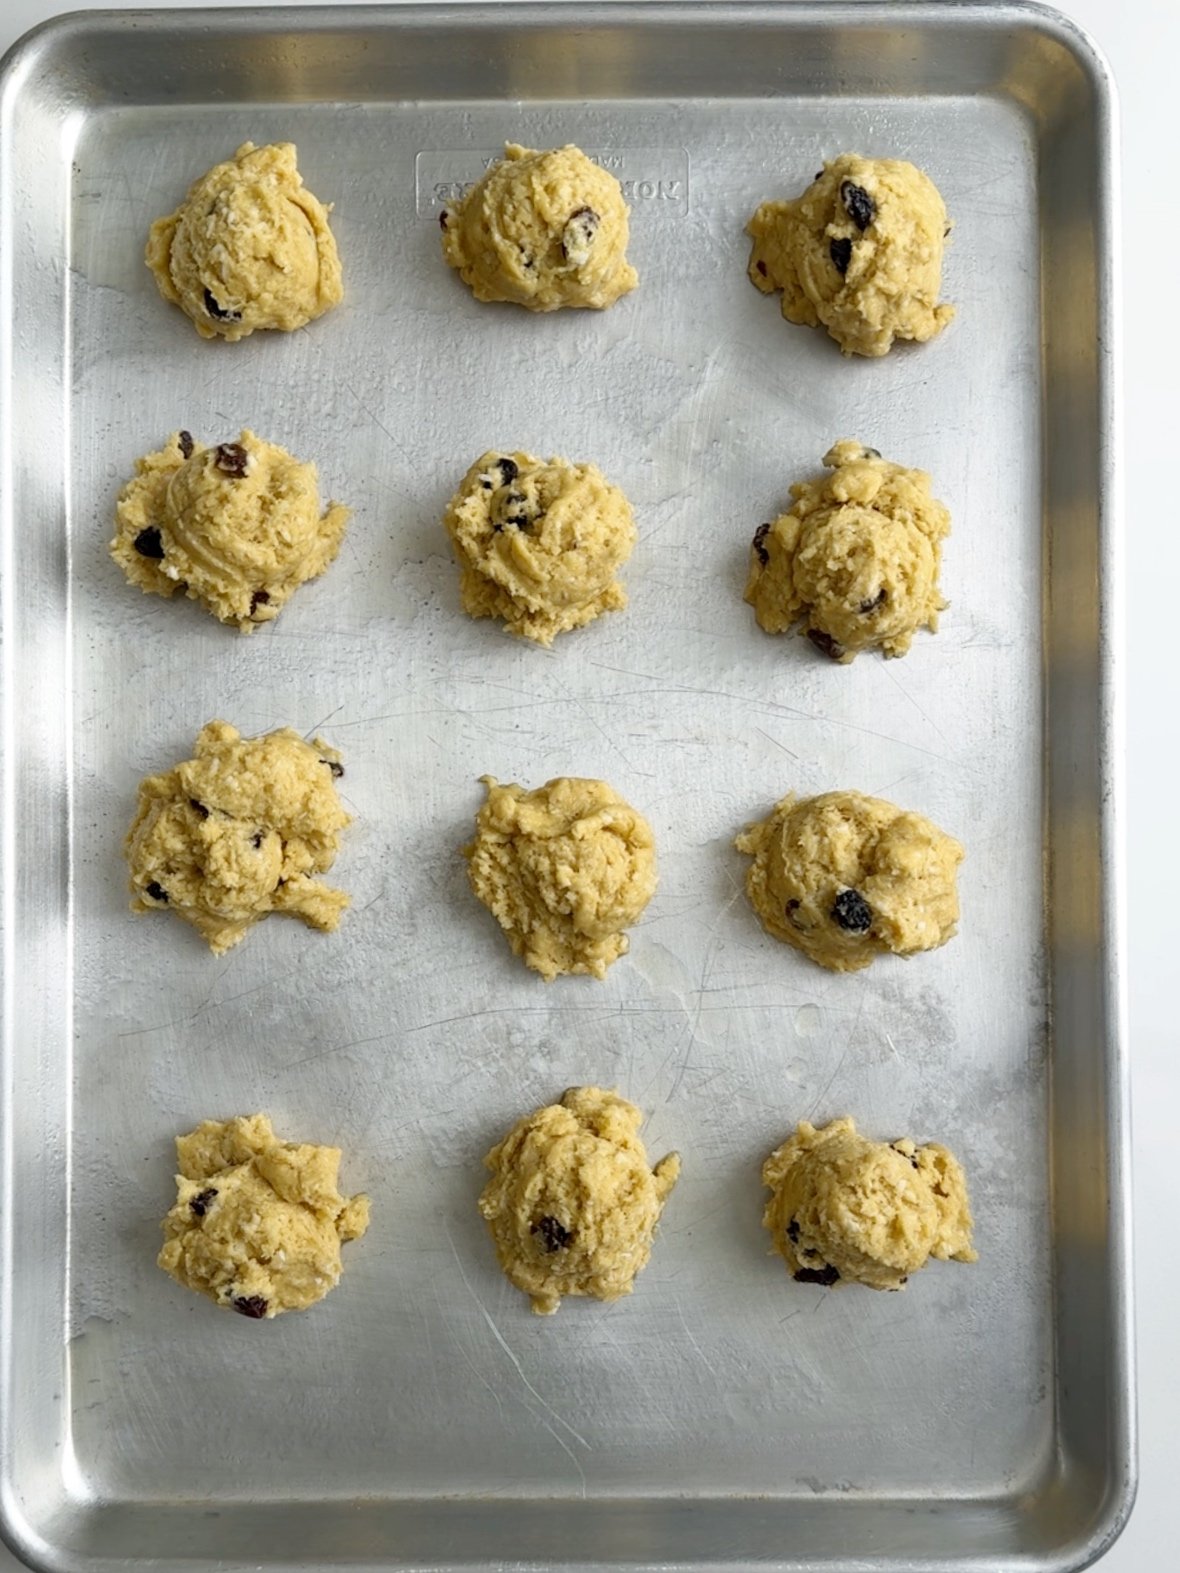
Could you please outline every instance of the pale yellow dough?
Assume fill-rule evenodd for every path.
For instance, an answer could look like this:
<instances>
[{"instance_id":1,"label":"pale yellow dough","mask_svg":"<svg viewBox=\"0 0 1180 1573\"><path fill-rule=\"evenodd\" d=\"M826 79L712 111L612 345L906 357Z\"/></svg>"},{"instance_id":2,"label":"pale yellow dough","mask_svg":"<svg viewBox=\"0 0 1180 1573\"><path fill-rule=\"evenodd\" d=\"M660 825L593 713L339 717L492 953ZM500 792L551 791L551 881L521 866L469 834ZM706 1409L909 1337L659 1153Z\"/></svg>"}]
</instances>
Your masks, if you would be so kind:
<instances>
[{"instance_id":1,"label":"pale yellow dough","mask_svg":"<svg viewBox=\"0 0 1180 1573\"><path fill-rule=\"evenodd\" d=\"M228 160L213 167L191 185L183 202L173 213L152 223L144 258L164 299L181 307L202 337L237 341L263 328L290 331L306 325L341 301L343 294L341 267L326 208L304 185L296 166L295 145L282 143L257 147L248 141Z\"/></svg>"},{"instance_id":2,"label":"pale yellow dough","mask_svg":"<svg viewBox=\"0 0 1180 1573\"><path fill-rule=\"evenodd\" d=\"M852 1282L880 1290L901 1290L911 1274L923 1268L931 1257L970 1263L978 1259L971 1243L973 1226L963 1168L946 1148L932 1143L918 1148L912 1140L872 1141L858 1134L853 1119L843 1117L818 1130L804 1120L794 1134L765 1161L761 1177L772 1193L762 1217L776 1250L796 1280L828 1286Z\"/></svg>"},{"instance_id":3,"label":"pale yellow dough","mask_svg":"<svg viewBox=\"0 0 1180 1573\"><path fill-rule=\"evenodd\" d=\"M594 163L573 144L541 153L508 143L504 158L493 165L457 204L441 213L443 255L480 301L517 303L539 313L566 307L606 308L638 285L638 275L626 259L629 214L617 178Z\"/></svg>"},{"instance_id":4,"label":"pale yellow dough","mask_svg":"<svg viewBox=\"0 0 1180 1573\"><path fill-rule=\"evenodd\" d=\"M938 334L953 315L953 306L939 302L944 239L950 227L942 197L931 180L909 162L844 154L829 162L801 196L793 200L764 202L746 227L754 242L748 272L753 283L765 293L782 290L781 311L790 322L811 326L823 325L844 353L875 357L886 354L896 339L926 341Z\"/></svg>"},{"instance_id":5,"label":"pale yellow dough","mask_svg":"<svg viewBox=\"0 0 1180 1573\"><path fill-rule=\"evenodd\" d=\"M959 911L955 872L965 853L961 845L922 816L855 791L834 791L811 798L784 797L765 819L752 825L736 838L737 849L753 857L746 879L750 902L768 933L799 950L825 968L840 972L859 970L887 951L904 957L943 945L956 933Z\"/></svg>"},{"instance_id":6,"label":"pale yellow dough","mask_svg":"<svg viewBox=\"0 0 1180 1573\"><path fill-rule=\"evenodd\" d=\"M642 1111L612 1092L589 1086L567 1089L559 1103L543 1107L522 1118L484 1160L492 1173L478 1204L491 1232L500 1266L512 1284L530 1296L534 1313L553 1314L566 1294L613 1301L632 1292L634 1280L649 1259L653 1236L666 1200L680 1173L680 1160L674 1152L650 1167L639 1133Z\"/></svg>"},{"instance_id":7,"label":"pale yellow dough","mask_svg":"<svg viewBox=\"0 0 1180 1573\"><path fill-rule=\"evenodd\" d=\"M324 1297L341 1278L341 1243L364 1235L369 1223L369 1199L361 1194L348 1199L338 1191L339 1148L282 1142L275 1137L268 1117L260 1114L223 1122L205 1121L189 1135L177 1138L177 1201L162 1223L165 1241L157 1263L179 1283L246 1317L266 1320L286 1311L306 1309Z\"/></svg>"},{"instance_id":8,"label":"pale yellow dough","mask_svg":"<svg viewBox=\"0 0 1180 1573\"><path fill-rule=\"evenodd\" d=\"M822 459L829 475L791 486L791 509L757 530L752 543L745 599L753 606L759 625L769 633L781 633L796 624L831 659L848 664L862 649L879 648L888 656L904 656L918 627L937 631L939 612L947 606L938 589L942 541L950 530L950 512L932 496L929 474L895 465L852 439L836 443Z\"/></svg>"},{"instance_id":9,"label":"pale yellow dough","mask_svg":"<svg viewBox=\"0 0 1180 1573\"><path fill-rule=\"evenodd\" d=\"M560 777L531 792L517 785L503 785L486 776L487 799L477 815L475 840L463 848L473 892L498 920L516 954L549 982L561 974L579 973L604 978L607 968L629 949L625 929L637 921L654 893L657 877L653 834L646 820L602 780Z\"/></svg>"},{"instance_id":10,"label":"pale yellow dough","mask_svg":"<svg viewBox=\"0 0 1180 1573\"><path fill-rule=\"evenodd\" d=\"M272 912L287 913L322 931L335 931L350 897L315 878L334 864L342 829L351 821L336 792L335 779L344 773L337 753L318 739L310 744L289 728L246 740L226 722L212 721L198 734L193 758L140 783L137 813L125 841L135 913L170 911L195 927L217 955L239 943L253 923Z\"/></svg>"},{"instance_id":11,"label":"pale yellow dough","mask_svg":"<svg viewBox=\"0 0 1180 1573\"><path fill-rule=\"evenodd\" d=\"M165 447L136 461L136 476L123 487L116 506L117 533L110 544L111 554L131 583L147 593L170 597L180 589L222 621L246 633L275 618L299 585L322 574L337 555L351 511L334 501L321 513L315 464L299 462L283 449L243 429L237 441L206 447L185 431L173 433Z\"/></svg>"},{"instance_id":12,"label":"pale yellow dough","mask_svg":"<svg viewBox=\"0 0 1180 1573\"><path fill-rule=\"evenodd\" d=\"M544 461L523 452L503 453L488 451L473 463L446 509L444 523L461 569L460 592L464 608L472 618L499 617L509 632L548 647L558 634L584 626L605 612L626 606L626 592L614 576L632 552L637 532L628 498L591 464L574 464L560 457Z\"/></svg>"}]
</instances>

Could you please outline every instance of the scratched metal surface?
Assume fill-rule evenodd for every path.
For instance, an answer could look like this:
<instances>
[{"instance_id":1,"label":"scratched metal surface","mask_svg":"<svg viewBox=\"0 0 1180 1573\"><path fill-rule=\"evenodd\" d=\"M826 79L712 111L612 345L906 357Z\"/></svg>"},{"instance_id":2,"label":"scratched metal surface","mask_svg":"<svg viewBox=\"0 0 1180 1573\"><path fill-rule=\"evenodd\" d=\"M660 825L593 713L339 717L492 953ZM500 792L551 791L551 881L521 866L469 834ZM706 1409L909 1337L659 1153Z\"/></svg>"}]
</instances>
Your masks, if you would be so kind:
<instances>
[{"instance_id":1,"label":"scratched metal surface","mask_svg":"<svg viewBox=\"0 0 1180 1573\"><path fill-rule=\"evenodd\" d=\"M35 45L33 82L7 86L59 139L7 167L9 198L32 195L32 167L55 177L30 236L64 222L65 270L40 246L65 316L40 349L17 315L12 457L20 526L46 545L8 568L10 624L26 638L8 736L22 762L16 802L44 802L48 892L18 831L16 913L38 913L33 959L44 1032L9 1049L17 1314L6 1347L16 1398L27 1397L5 1493L9 1534L55 1566L187 1554L236 1563L741 1562L745 1556L820 1566L1068 1565L1084 1514L1027 1511L1063 1456L1066 1316L1110 1311L1102 1379L1126 1396L1117 1259L1097 1202L1073 1221L1096 1258L1091 1306L1061 1298L1062 1231L1053 1223L1050 1103L1094 1084L1098 1149L1119 1153L1118 1042L1062 1043L1048 1008L1061 940L1045 885L1046 828L1090 846L1107 768L1091 538L1084 498L1059 550L1042 442L1059 417L1040 301L1054 100L1097 71L1082 45L1012 6L966 15L931 5L918 12L750 9L710 43L719 11L588 13L583 37L507 10L489 24L450 13L302 13L83 20ZM336 938L273 919L222 960L176 923L129 914L120 846L140 776L178 760L213 715L251 732L289 723L342 749L353 824L334 872L355 902ZM137 457L179 426L220 441L245 424L319 464L324 490L356 510L338 563L250 640L128 589L106 553L115 494ZM741 600L749 535L836 438L849 434L930 472L955 521L943 572L951 610L902 662L831 667L803 640L766 638ZM517 1114L579 1080L615 1085L646 1109L649 1151L680 1150L685 1168L635 1296L537 1320L499 1274L475 1208L483 1153ZM202 1118L259 1109L287 1136L341 1145L345 1185L371 1193L374 1219L337 1292L313 1313L256 1326L183 1294L152 1265L171 1185L173 1136ZM746 283L743 223L759 200L801 188L824 157L846 148L909 157L933 175L956 223L944 283L960 314L939 342L877 362L844 361L825 336L791 327ZM745 903L733 834L785 792L849 786L925 812L965 842L961 936L939 953L832 977L767 939ZM609 978L544 984L522 970L468 890L460 857L486 772L534 785L559 772L604 776L652 820L662 867L658 893ZM493 445L593 459L632 497L640 526L626 610L542 652L463 617L439 516L470 457ZM795 1286L765 1250L758 1163L797 1121L848 1113L870 1134L946 1141L966 1164L977 1221L978 1267L934 1265L898 1297ZM334 208L348 301L306 332L210 346L160 300L140 257L147 224L244 139L296 141L306 183ZM608 314L543 317L477 305L440 260L436 200L507 140L592 147L628 184L641 289ZM1072 716L1086 768L1057 790L1052 674L1077 612L1084 671ZM1096 1479L1130 1452L1115 1400L1080 1428ZM1113 966L1104 862L1079 965L1105 984ZM1099 243L1093 312L1078 304L1067 347L1080 380L1106 275ZM1078 452L1105 442L1098 364L1096 405L1076 416ZM680 1501L715 1512L680 1525Z\"/></svg>"}]
</instances>

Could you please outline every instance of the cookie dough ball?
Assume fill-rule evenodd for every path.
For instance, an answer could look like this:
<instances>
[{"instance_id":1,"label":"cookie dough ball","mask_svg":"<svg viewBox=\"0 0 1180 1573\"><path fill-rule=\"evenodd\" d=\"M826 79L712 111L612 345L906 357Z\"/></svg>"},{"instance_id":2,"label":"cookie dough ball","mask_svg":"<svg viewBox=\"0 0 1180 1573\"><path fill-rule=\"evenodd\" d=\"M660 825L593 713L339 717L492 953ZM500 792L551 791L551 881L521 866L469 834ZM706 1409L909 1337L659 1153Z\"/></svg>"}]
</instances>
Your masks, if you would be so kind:
<instances>
[{"instance_id":1,"label":"cookie dough ball","mask_svg":"<svg viewBox=\"0 0 1180 1573\"><path fill-rule=\"evenodd\" d=\"M189 1135L177 1138L177 1201L162 1223L165 1241L157 1262L177 1282L213 1300L218 1305L254 1319L269 1319L285 1311L306 1309L324 1297L341 1279L341 1243L363 1235L369 1223L369 1199L361 1194L348 1199L338 1191L339 1148L278 1141L266 1116L260 1114L223 1122L205 1121Z\"/></svg>"},{"instance_id":2,"label":"cookie dough ball","mask_svg":"<svg viewBox=\"0 0 1180 1573\"><path fill-rule=\"evenodd\" d=\"M336 931L350 897L315 878L334 864L342 829L351 821L336 792L336 779L344 773L337 754L318 738L311 744L287 728L246 740L229 724L213 720L198 734L193 758L140 783L137 813L125 841L135 913L170 911L196 928L216 955L239 943L253 923L272 912L289 913L319 931Z\"/></svg>"},{"instance_id":3,"label":"cookie dough ball","mask_svg":"<svg viewBox=\"0 0 1180 1573\"><path fill-rule=\"evenodd\" d=\"M564 1295L590 1296L609 1302L632 1293L635 1278L649 1260L653 1236L664 1204L679 1175L680 1158L673 1152L651 1168L639 1134L642 1112L613 1092L591 1086L568 1089L558 1104L546 1106L521 1119L484 1160L492 1175L478 1204L489 1227L502 1271L515 1286L530 1296L533 1311L544 1316L557 1311Z\"/></svg>"},{"instance_id":4,"label":"cookie dough ball","mask_svg":"<svg viewBox=\"0 0 1180 1573\"><path fill-rule=\"evenodd\" d=\"M515 954L549 982L560 974L589 974L601 980L609 966L630 948L624 929L637 921L653 895L657 881L653 832L645 819L601 780L560 777L532 791L484 777L488 797L477 815L475 839L463 849L472 891L499 921Z\"/></svg>"},{"instance_id":5,"label":"cookie dough ball","mask_svg":"<svg viewBox=\"0 0 1180 1573\"><path fill-rule=\"evenodd\" d=\"M638 285L638 275L625 256L629 233L627 209L618 180L572 145L541 153L508 143L503 160L496 162L456 205L441 212L443 254L480 301L517 303L539 313L569 307L606 308Z\"/></svg>"},{"instance_id":6,"label":"cookie dough ball","mask_svg":"<svg viewBox=\"0 0 1180 1573\"><path fill-rule=\"evenodd\" d=\"M959 912L955 872L965 853L962 845L921 816L859 792L835 791L812 798L784 797L768 817L749 827L736 840L737 849L754 857L746 881L750 902L767 932L797 949L826 969L842 972L860 970L886 951L905 956L944 945L956 932Z\"/></svg>"},{"instance_id":7,"label":"cookie dough ball","mask_svg":"<svg viewBox=\"0 0 1180 1573\"><path fill-rule=\"evenodd\" d=\"M206 448L185 431L175 432L163 448L136 461L136 476L123 487L116 506L117 533L109 547L129 581L145 592L170 597L180 589L222 621L248 634L260 623L272 621L300 585L324 572L338 552L351 511L334 501L321 513L315 464L299 462L283 449L243 429L237 441Z\"/></svg>"},{"instance_id":8,"label":"cookie dough ball","mask_svg":"<svg viewBox=\"0 0 1180 1573\"><path fill-rule=\"evenodd\" d=\"M340 303L343 293L340 263L326 208L305 187L297 169L295 145L286 142L259 147L247 141L229 161L218 164L194 182L176 211L152 224L144 258L164 299L181 307L202 337L237 341L260 329L295 330Z\"/></svg>"},{"instance_id":9,"label":"cookie dough ball","mask_svg":"<svg viewBox=\"0 0 1180 1573\"><path fill-rule=\"evenodd\" d=\"M797 1281L829 1286L853 1281L877 1290L897 1290L932 1257L973 1263L977 1258L971 1244L973 1226L963 1170L948 1149L932 1143L919 1148L909 1138L889 1143L869 1140L857 1133L853 1119L843 1117L818 1130L806 1122L764 1162L761 1178L772 1193L762 1219L778 1252Z\"/></svg>"},{"instance_id":10,"label":"cookie dough ball","mask_svg":"<svg viewBox=\"0 0 1180 1573\"><path fill-rule=\"evenodd\" d=\"M636 534L631 506L622 491L609 483L595 466L554 458L546 462L520 451L505 455L489 450L472 465L449 504L444 520L460 568L462 606L472 618L501 618L509 632L549 647L557 634L586 625L603 613L626 606L626 591L614 577L633 550Z\"/></svg>"},{"instance_id":11,"label":"cookie dough ball","mask_svg":"<svg viewBox=\"0 0 1180 1573\"><path fill-rule=\"evenodd\" d=\"M896 339L926 341L938 334L953 315L953 306L939 303L944 237L950 230L944 202L931 180L911 163L895 160L873 160L846 153L829 162L801 196L791 201L767 201L758 208L746 228L754 242L749 265L750 280L763 292L782 291L782 313L790 322L811 326L823 325L844 353L875 357L886 354Z\"/></svg>"},{"instance_id":12,"label":"cookie dough ball","mask_svg":"<svg viewBox=\"0 0 1180 1573\"><path fill-rule=\"evenodd\" d=\"M950 512L931 495L930 475L888 462L876 451L852 440L842 440L823 457L829 476L791 486L792 507L772 522L760 526L753 539L745 598L754 608L759 625L769 633L782 633L797 623L816 646L836 662L849 663L863 649L880 648L888 657L905 655L918 628L937 630L939 612L947 605L939 591L942 539L950 532Z\"/></svg>"}]
</instances>

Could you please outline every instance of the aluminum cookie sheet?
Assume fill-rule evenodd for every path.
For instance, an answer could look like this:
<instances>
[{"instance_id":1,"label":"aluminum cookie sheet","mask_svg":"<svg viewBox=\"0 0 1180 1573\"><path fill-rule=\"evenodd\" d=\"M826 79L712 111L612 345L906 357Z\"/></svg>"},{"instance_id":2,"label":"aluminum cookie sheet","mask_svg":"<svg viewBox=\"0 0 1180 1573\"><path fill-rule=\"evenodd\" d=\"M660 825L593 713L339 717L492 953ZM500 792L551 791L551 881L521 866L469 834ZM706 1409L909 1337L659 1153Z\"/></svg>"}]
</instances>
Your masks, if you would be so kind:
<instances>
[{"instance_id":1,"label":"aluminum cookie sheet","mask_svg":"<svg viewBox=\"0 0 1180 1573\"><path fill-rule=\"evenodd\" d=\"M33 34L7 59L0 101L4 702L3 1529L24 1557L52 1569L220 1567L1010 1569L1080 1568L1117 1534L1134 1494L1120 872L1110 80L1091 46L1058 15L1028 6L421 7L74 15ZM253 732L290 724L341 749L352 825L333 874L355 903L334 938L274 919L218 960L180 923L130 914L121 846L140 777L183 758L212 716ZM250 639L127 586L107 553L116 494L137 459L179 427L220 442L246 425L318 464L324 492L356 510L338 562ZM828 665L805 640L762 635L741 598L750 535L842 435L930 472L955 521L942 572L950 610L902 661ZM614 1085L645 1109L648 1153L681 1152L684 1171L633 1297L536 1318L499 1272L476 1206L483 1154L516 1116L578 1081ZM181 1291L154 1267L178 1134L200 1120L264 1109L285 1137L340 1145L345 1188L370 1192L374 1219L330 1299L308 1314L253 1324ZM921 811L966 843L960 936L939 952L831 976L765 936L747 904L733 835L783 794L852 786ZM793 327L747 282L745 222L760 200L800 191L825 157L847 150L909 158L933 176L955 222L943 284L959 315L939 340L873 361L845 360L824 334ZM660 852L660 889L607 980L542 981L522 968L468 890L461 858L487 773L535 786L555 774L601 775L651 820ZM632 499L639 526L627 607L542 651L464 617L440 515L465 466L491 445L595 461ZM976 1219L977 1266L934 1264L898 1296L793 1284L761 1229L760 1161L796 1124L849 1113L869 1135L945 1141L965 1163ZM334 208L346 303L302 332L207 344L159 295L141 257L147 229L203 170L245 141L294 140L307 186ZM479 306L440 258L437 212L509 140L589 149L625 182L640 288L606 314Z\"/></svg>"}]
</instances>

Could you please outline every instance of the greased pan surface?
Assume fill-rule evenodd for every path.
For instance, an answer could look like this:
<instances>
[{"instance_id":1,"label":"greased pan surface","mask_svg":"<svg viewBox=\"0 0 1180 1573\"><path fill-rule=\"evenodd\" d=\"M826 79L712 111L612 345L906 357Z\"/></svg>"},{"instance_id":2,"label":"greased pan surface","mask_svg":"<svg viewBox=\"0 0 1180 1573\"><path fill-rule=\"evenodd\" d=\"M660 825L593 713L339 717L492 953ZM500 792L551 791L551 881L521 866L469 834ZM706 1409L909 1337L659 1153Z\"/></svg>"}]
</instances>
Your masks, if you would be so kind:
<instances>
[{"instance_id":1,"label":"greased pan surface","mask_svg":"<svg viewBox=\"0 0 1180 1573\"><path fill-rule=\"evenodd\" d=\"M34 34L8 58L2 99L5 1079L4 1524L25 1556L58 1568L201 1560L237 1566L969 1568L1081 1566L1117 1531L1133 1491L1119 877L1111 226L1111 85L1088 43L1055 14L1024 7L926 5L275 10L74 16ZM353 824L334 872L355 903L335 938L274 919L220 960L178 923L130 915L120 846L141 776L179 760L213 715L251 732L289 723L342 749ZM319 465L323 491L356 509L339 561L251 639L128 588L105 551L119 484L177 426L222 441L246 425ZM830 667L804 639L767 639L741 600L749 536L841 435L928 470L954 518L942 574L951 609L903 661ZM499 1274L475 1206L484 1152L518 1113L581 1080L616 1086L646 1109L649 1152L680 1151L685 1169L634 1297L538 1320ZM153 1267L178 1130L261 1107L285 1136L340 1144L346 1185L373 1195L373 1223L329 1301L308 1315L255 1325L182 1293ZM746 904L733 834L785 792L855 786L924 812L965 842L961 934L943 951L832 976L766 938ZM747 283L744 222L761 199L798 192L825 158L845 149L913 159L939 184L955 223L943 284L959 315L940 340L872 362L845 361L825 335L792 327ZM534 785L558 773L603 776L652 820L662 865L659 891L608 979L543 982L521 968L467 888L461 858L486 772ZM946 1141L965 1162L977 1220L978 1266L934 1265L895 1297L794 1285L766 1250L758 1163L798 1120L847 1114L873 1135ZM641 538L625 574L631 606L542 651L463 618L440 514L466 465L491 445L594 460L633 500ZM210 345L160 299L141 258L147 225L243 140L294 140L307 185L334 210L347 302L304 332ZM624 179L641 288L607 313L544 316L477 304L441 261L436 210L508 140L589 148Z\"/></svg>"}]
</instances>

